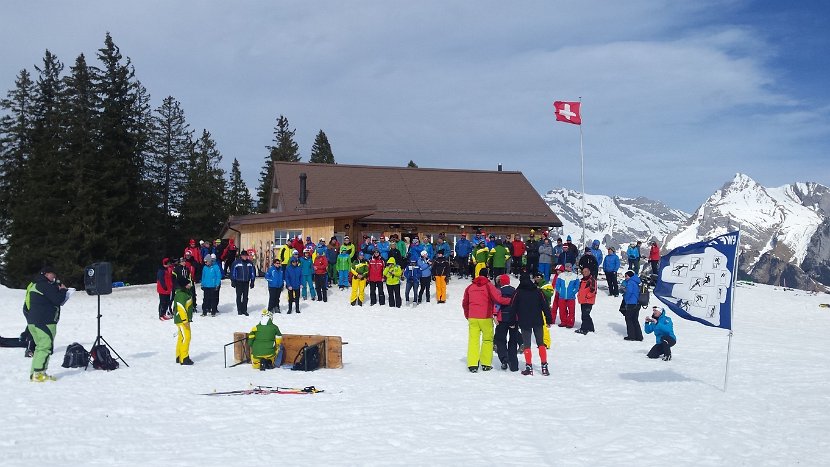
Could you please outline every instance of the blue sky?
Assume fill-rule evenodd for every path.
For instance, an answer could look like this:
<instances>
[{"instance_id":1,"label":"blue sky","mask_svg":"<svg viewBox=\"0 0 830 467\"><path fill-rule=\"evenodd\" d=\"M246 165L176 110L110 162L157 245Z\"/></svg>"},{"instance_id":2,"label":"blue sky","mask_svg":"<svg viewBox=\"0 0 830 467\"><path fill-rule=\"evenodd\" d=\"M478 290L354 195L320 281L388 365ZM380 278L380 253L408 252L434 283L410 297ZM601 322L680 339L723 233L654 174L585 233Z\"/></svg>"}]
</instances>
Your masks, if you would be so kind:
<instances>
[{"instance_id":1,"label":"blue sky","mask_svg":"<svg viewBox=\"0 0 830 467\"><path fill-rule=\"evenodd\" d=\"M181 102L193 130L209 129L229 166L234 156L240 160L248 185L254 189L278 115L288 117L305 161L319 129L327 134L339 163L404 166L411 158L422 167L441 167L521 170L540 192L560 187L579 189L579 128L554 121L552 101L582 99L587 193L649 197L690 212L737 172L744 172L766 187L799 181L830 183L829 33L826 27L830 5L824 2L635 0L590 2L534 1L511 4L488 1L225 2L203 1L100 2L17 2L4 6L4 26L0 31L0 90L10 89L20 68L33 69L48 48L69 66L81 52L91 60L108 30L124 55L131 58L156 107L169 94Z\"/></svg>"}]
</instances>

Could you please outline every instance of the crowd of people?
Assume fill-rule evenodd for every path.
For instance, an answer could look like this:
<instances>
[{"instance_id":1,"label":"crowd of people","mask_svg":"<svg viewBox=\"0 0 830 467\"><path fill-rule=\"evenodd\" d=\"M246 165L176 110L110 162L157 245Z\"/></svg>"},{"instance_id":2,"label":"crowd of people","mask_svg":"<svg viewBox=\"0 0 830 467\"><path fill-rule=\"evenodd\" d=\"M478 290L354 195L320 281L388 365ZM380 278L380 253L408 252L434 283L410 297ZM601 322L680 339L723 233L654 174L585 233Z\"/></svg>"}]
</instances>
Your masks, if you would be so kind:
<instances>
[{"instance_id":1,"label":"crowd of people","mask_svg":"<svg viewBox=\"0 0 830 467\"><path fill-rule=\"evenodd\" d=\"M348 290L345 296L351 306L364 306L368 298L368 304L397 308L431 301L434 281L436 304L447 302L447 283L454 274L459 279L473 278L463 297L462 306L469 324L468 369L490 371L494 346L503 369L518 371L517 350L521 346L525 359L523 374L532 374L532 339L536 342L542 374L549 374L546 351L550 345L550 327L555 324L568 329L575 327L576 303L580 305L581 325L575 332L584 335L595 331L591 314L596 297L599 268L603 269L609 296L623 295L620 311L625 317L627 333L625 340L642 341L642 330L638 322L642 284L638 277L641 242L629 244L625 257L629 268L622 283L617 282L622 262L614 247L608 246L604 255L599 240L594 240L581 252L570 237L553 239L545 231L538 240L532 229L525 241L518 233L508 238L478 231L469 239L462 234L451 247L445 235L400 238L398 234L378 237L364 235L361 243L355 245L347 234L340 243L334 236L327 243L322 237L315 243L307 236L304 242L300 235L275 248L271 262L263 273L268 292L267 314L301 313L300 300L328 302L328 289ZM178 261L165 258L158 273L159 317L163 320L173 318L179 328L177 363L192 364L188 354L192 314L198 310L196 284L200 281L202 292L202 316L216 316L222 278L228 278L235 291L237 314L247 316L248 293L255 285L258 272L251 258L251 252L237 248L232 238L225 246L219 238L212 243L191 240ZM660 251L656 242L652 242L648 257L653 273L657 273ZM670 346L663 339L661 355L670 355ZM519 279L518 288L510 286L510 274ZM281 303L284 289L286 293L287 309Z\"/></svg>"}]
</instances>

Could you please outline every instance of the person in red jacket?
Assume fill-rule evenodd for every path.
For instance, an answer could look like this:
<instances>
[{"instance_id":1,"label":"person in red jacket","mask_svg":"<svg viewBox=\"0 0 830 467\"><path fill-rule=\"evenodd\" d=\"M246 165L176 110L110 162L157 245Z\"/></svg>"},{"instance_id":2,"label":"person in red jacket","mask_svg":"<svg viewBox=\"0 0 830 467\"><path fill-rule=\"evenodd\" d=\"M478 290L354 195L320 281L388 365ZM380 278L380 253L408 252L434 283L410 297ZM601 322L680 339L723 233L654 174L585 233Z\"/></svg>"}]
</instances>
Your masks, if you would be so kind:
<instances>
[{"instance_id":1,"label":"person in red jacket","mask_svg":"<svg viewBox=\"0 0 830 467\"><path fill-rule=\"evenodd\" d=\"M190 239L189 244L184 250L183 256L193 263L194 269L194 275L192 276L195 282L199 282L201 277L201 267L203 264L203 260L200 245L197 245L195 239ZM190 255L188 258L188 252Z\"/></svg>"},{"instance_id":2,"label":"person in red jacket","mask_svg":"<svg viewBox=\"0 0 830 467\"><path fill-rule=\"evenodd\" d=\"M160 320L167 320L172 318L171 304L174 290L172 274L173 266L169 258L162 259L162 267L159 268L157 274L157 291L159 295L159 306L158 311Z\"/></svg>"},{"instance_id":3,"label":"person in red jacket","mask_svg":"<svg viewBox=\"0 0 830 467\"><path fill-rule=\"evenodd\" d=\"M314 285L317 293L316 300L320 301L327 302L328 262L327 258L325 254L318 254L313 262L314 278ZM315 300L314 296L311 300Z\"/></svg>"},{"instance_id":4,"label":"person in red jacket","mask_svg":"<svg viewBox=\"0 0 830 467\"><path fill-rule=\"evenodd\" d=\"M518 233L514 235L512 243L512 259L511 261L512 273L516 278L520 275L522 268L522 257L526 250L526 245L521 239L520 235Z\"/></svg>"},{"instance_id":5,"label":"person in red jacket","mask_svg":"<svg viewBox=\"0 0 830 467\"><path fill-rule=\"evenodd\" d=\"M656 241L652 241L649 254L649 262L651 266L653 275L658 275L658 270L660 258L660 249Z\"/></svg>"},{"instance_id":6,"label":"person in red jacket","mask_svg":"<svg viewBox=\"0 0 830 467\"><path fill-rule=\"evenodd\" d=\"M577 298L581 307L581 327L574 332L585 335L589 332L595 332L594 324L590 315L590 313L595 302L597 289L597 284L596 280L591 273L590 269L586 267L582 271L582 276L577 294Z\"/></svg>"},{"instance_id":7,"label":"person in red jacket","mask_svg":"<svg viewBox=\"0 0 830 467\"><path fill-rule=\"evenodd\" d=\"M508 305L512 300L508 297L502 297L498 288L487 279L489 272L487 268L483 268L479 274L465 290L462 302L464 316L468 321L469 332L468 339L467 365L470 372L477 373L480 363L482 371L488 371L492 369L494 328L492 320L495 304Z\"/></svg>"},{"instance_id":8,"label":"person in red jacket","mask_svg":"<svg viewBox=\"0 0 830 467\"><path fill-rule=\"evenodd\" d=\"M371 258L368 263L368 274L367 281L370 287L370 306L372 306L379 302L381 306L385 305L385 299L383 283L383 271L386 265L378 250L374 250Z\"/></svg>"}]
</instances>

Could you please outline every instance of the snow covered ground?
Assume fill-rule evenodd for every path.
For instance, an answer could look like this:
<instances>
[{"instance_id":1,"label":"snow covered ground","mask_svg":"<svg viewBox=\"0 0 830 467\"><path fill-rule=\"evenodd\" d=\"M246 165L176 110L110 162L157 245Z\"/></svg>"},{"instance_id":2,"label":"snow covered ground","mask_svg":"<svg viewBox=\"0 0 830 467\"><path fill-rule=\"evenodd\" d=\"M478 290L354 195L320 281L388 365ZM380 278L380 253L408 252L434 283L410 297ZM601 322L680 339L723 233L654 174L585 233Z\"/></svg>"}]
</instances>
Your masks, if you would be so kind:
<instances>
[{"instance_id":1,"label":"snow covered ground","mask_svg":"<svg viewBox=\"0 0 830 467\"><path fill-rule=\"evenodd\" d=\"M229 284L223 286L219 317L195 317L191 350L194 367L174 364L174 324L157 320L155 285L126 287L101 298L103 336L131 365L112 372L60 368L66 346L76 340L88 348L96 333L96 298L79 293L64 307L51 368L58 382L38 384L28 382L29 361L20 349L0 349L0 393L3 403L0 431L0 464L12 466L77 465L415 465L830 465L830 345L828 341L830 309L817 307L830 298L759 285L738 288L728 390L723 392L727 332L673 317L678 341L670 363L644 357L654 338L639 343L622 341L625 330L617 300L601 294L593 313L597 332L585 337L555 326L550 357L552 376L544 377L538 371L531 377L499 370L470 374L465 365L467 327L459 306L465 282L452 280L448 304L425 304L416 308L350 307L344 292L333 290L328 303L304 302L301 315L278 315L276 320L284 333L316 333L343 336L345 368L304 373L286 370L254 371L248 365L224 369L222 350L234 331L248 331L258 318L236 316ZM1 289L0 294L0 336L18 335L22 328L23 290ZM248 388L251 384L296 387L312 385L325 390L322 394L210 397L199 393ZM259 281L252 293L250 310L260 310L268 301L264 282Z\"/></svg>"}]
</instances>

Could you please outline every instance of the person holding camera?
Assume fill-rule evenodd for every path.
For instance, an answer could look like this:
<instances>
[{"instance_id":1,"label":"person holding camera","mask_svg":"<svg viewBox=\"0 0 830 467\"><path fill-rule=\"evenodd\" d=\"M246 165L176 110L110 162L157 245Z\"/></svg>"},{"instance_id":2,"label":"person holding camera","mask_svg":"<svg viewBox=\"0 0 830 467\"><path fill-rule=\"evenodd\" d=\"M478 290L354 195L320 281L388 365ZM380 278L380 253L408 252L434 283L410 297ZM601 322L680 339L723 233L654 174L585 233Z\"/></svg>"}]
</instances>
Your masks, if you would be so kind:
<instances>
[{"instance_id":1,"label":"person holding camera","mask_svg":"<svg viewBox=\"0 0 830 467\"><path fill-rule=\"evenodd\" d=\"M676 343L676 337L673 331L673 324L671 318L665 315L665 309L654 306L652 309L652 315L647 317L646 316L644 329L647 334L654 333L656 338L656 343L647 354L648 358L655 359L662 356L662 360L667 361L672 359L671 349Z\"/></svg>"},{"instance_id":2,"label":"person holding camera","mask_svg":"<svg viewBox=\"0 0 830 467\"><path fill-rule=\"evenodd\" d=\"M57 278L55 270L50 266L44 266L39 273L27 287L23 309L27 321L28 329L35 343L30 375L30 381L37 382L55 381L56 377L46 374L50 356L53 352L56 327L60 317L60 307L66 301L67 289Z\"/></svg>"}]
</instances>

